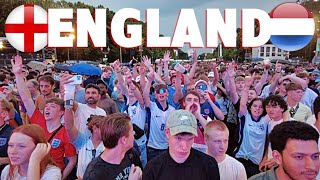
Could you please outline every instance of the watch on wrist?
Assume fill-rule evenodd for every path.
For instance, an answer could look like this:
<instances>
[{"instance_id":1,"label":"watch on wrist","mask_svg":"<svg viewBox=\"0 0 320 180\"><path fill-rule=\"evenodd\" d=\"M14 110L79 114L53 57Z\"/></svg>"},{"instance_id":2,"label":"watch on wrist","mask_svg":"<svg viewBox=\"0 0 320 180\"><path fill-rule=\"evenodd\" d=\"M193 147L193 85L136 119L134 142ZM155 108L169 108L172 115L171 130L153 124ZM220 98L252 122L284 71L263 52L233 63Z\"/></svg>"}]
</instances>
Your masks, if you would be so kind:
<instances>
[{"instance_id":1,"label":"watch on wrist","mask_svg":"<svg viewBox=\"0 0 320 180\"><path fill-rule=\"evenodd\" d=\"M74 100L70 99L68 100L66 100L65 103L65 108L68 109L72 108L74 104Z\"/></svg>"}]
</instances>

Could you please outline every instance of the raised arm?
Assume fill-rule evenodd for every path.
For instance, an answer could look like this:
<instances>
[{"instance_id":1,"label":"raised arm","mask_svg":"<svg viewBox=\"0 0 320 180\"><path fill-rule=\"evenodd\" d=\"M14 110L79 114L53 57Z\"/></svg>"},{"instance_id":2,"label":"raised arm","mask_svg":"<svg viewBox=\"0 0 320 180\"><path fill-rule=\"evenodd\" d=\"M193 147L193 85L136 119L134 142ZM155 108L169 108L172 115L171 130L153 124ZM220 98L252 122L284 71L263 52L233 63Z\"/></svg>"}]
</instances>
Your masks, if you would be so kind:
<instances>
[{"instance_id":1,"label":"raised arm","mask_svg":"<svg viewBox=\"0 0 320 180\"><path fill-rule=\"evenodd\" d=\"M182 74L181 73L177 71L175 85L174 83L175 91L175 92L173 96L173 101L176 105L178 103L181 98L182 98L183 94L181 86L181 78Z\"/></svg>"},{"instance_id":2,"label":"raised arm","mask_svg":"<svg viewBox=\"0 0 320 180\"><path fill-rule=\"evenodd\" d=\"M231 63L228 67L227 74L229 81L229 87L230 91L229 92L230 98L233 104L236 104L238 102L239 98L239 96L236 90L235 80L235 76L236 74L234 68L232 64Z\"/></svg>"},{"instance_id":3,"label":"raised arm","mask_svg":"<svg viewBox=\"0 0 320 180\"><path fill-rule=\"evenodd\" d=\"M163 68L163 63L162 59L160 59L156 66L157 68L157 75L158 73L161 77Z\"/></svg>"},{"instance_id":4,"label":"raised arm","mask_svg":"<svg viewBox=\"0 0 320 180\"><path fill-rule=\"evenodd\" d=\"M151 58L150 60L147 56L143 56L142 59L143 62L149 71L150 72L154 72L154 70L151 64ZM166 83L162 80L160 75L156 73L153 73L153 79L151 80L151 84L153 80L157 80L155 81L160 84L164 84Z\"/></svg>"},{"instance_id":5,"label":"raised arm","mask_svg":"<svg viewBox=\"0 0 320 180\"><path fill-rule=\"evenodd\" d=\"M145 87L143 92L143 96L145 104L145 107L150 107L151 103L150 98L150 91L151 83L154 78L154 73L155 75L154 71L152 71L147 74L147 79L148 79Z\"/></svg>"},{"instance_id":6,"label":"raised arm","mask_svg":"<svg viewBox=\"0 0 320 180\"><path fill-rule=\"evenodd\" d=\"M140 89L143 90L142 86L143 87L145 87L146 81L145 79L146 75L145 77L145 72L146 68L143 62L141 62L139 68L140 82Z\"/></svg>"},{"instance_id":7,"label":"raised arm","mask_svg":"<svg viewBox=\"0 0 320 180\"><path fill-rule=\"evenodd\" d=\"M308 85L305 80L294 75L287 75L281 78L286 79L290 79L291 81L301 85L304 89L308 88Z\"/></svg>"},{"instance_id":8,"label":"raised arm","mask_svg":"<svg viewBox=\"0 0 320 180\"><path fill-rule=\"evenodd\" d=\"M251 77L246 77L245 80L245 87L243 91L242 92L241 98L240 100L240 104L239 117L243 116L247 114L247 108L248 96L249 90L252 84L253 84L253 80L255 80Z\"/></svg>"},{"instance_id":9,"label":"raised arm","mask_svg":"<svg viewBox=\"0 0 320 180\"><path fill-rule=\"evenodd\" d=\"M122 75L121 72L120 62L118 60L113 63L115 71L116 71L116 75L118 80L119 85L119 89L120 88L123 95L128 95L128 89L126 85Z\"/></svg>"},{"instance_id":10,"label":"raised arm","mask_svg":"<svg viewBox=\"0 0 320 180\"><path fill-rule=\"evenodd\" d=\"M143 105L145 104L139 88L136 87L132 81L132 76L130 72L127 72L127 74L125 78L127 84L131 91L133 91L134 96L136 97L138 101L141 106L145 106Z\"/></svg>"},{"instance_id":11,"label":"raised arm","mask_svg":"<svg viewBox=\"0 0 320 180\"><path fill-rule=\"evenodd\" d=\"M213 86L216 86L217 82L218 84L219 79L219 75L216 65L217 67L216 63L212 62L214 63L210 63L210 66L214 74L214 79L212 83Z\"/></svg>"},{"instance_id":12,"label":"raised arm","mask_svg":"<svg viewBox=\"0 0 320 180\"><path fill-rule=\"evenodd\" d=\"M74 142L76 139L78 135L78 131L75 126L74 123L74 116L73 112L72 107L68 108L65 108L64 119L64 126L67 132L70 142Z\"/></svg>"},{"instance_id":13,"label":"raised arm","mask_svg":"<svg viewBox=\"0 0 320 180\"><path fill-rule=\"evenodd\" d=\"M169 73L169 67L168 63L169 65L170 55L170 51L165 51L164 55L163 56L163 60L164 66L163 70L164 70L165 83L168 85L172 84L171 83Z\"/></svg>"},{"instance_id":14,"label":"raised arm","mask_svg":"<svg viewBox=\"0 0 320 180\"><path fill-rule=\"evenodd\" d=\"M270 92L274 92L275 91L277 86L278 86L280 78L281 78L282 64L281 64L277 62L276 65L275 69L275 73L274 77L275 76L273 81L270 86L269 90Z\"/></svg>"},{"instance_id":15,"label":"raised arm","mask_svg":"<svg viewBox=\"0 0 320 180\"><path fill-rule=\"evenodd\" d=\"M258 95L262 94L261 93L262 88L265 83L267 82L268 74L268 70L269 69L265 68L262 76L260 82L259 80L259 84L258 82L255 87L254 86L256 92L257 92Z\"/></svg>"},{"instance_id":16,"label":"raised arm","mask_svg":"<svg viewBox=\"0 0 320 180\"><path fill-rule=\"evenodd\" d=\"M196 50L194 50L193 61L192 66L190 70L189 76L189 80L192 80L195 74L196 69L197 65L197 55Z\"/></svg>"},{"instance_id":17,"label":"raised arm","mask_svg":"<svg viewBox=\"0 0 320 180\"><path fill-rule=\"evenodd\" d=\"M27 113L27 114L30 118L33 114L36 108L31 96L31 94L27 86L22 73L22 60L21 56L15 56L14 59L11 60L12 68L13 73L15 74L16 82L17 87L19 95L20 95L26 109Z\"/></svg>"}]
</instances>

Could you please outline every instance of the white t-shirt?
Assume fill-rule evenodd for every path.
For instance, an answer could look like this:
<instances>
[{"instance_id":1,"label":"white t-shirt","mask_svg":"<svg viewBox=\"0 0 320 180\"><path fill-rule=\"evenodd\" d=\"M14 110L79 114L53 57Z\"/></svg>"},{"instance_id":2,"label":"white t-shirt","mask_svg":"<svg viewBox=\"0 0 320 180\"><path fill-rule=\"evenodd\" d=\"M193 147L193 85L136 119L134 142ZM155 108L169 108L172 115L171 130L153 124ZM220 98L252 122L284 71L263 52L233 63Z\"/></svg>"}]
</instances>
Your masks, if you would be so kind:
<instances>
[{"instance_id":1,"label":"white t-shirt","mask_svg":"<svg viewBox=\"0 0 320 180\"><path fill-rule=\"evenodd\" d=\"M61 180L62 178L62 176L60 168L57 167L52 165L48 165L40 179L43 180ZM5 180L8 179L9 175L10 166L8 164L3 170L1 176L1 180ZM18 168L15 168L13 175L14 175L13 179L16 180L27 180L27 177L25 176L21 176L18 171Z\"/></svg>"},{"instance_id":2,"label":"white t-shirt","mask_svg":"<svg viewBox=\"0 0 320 180\"><path fill-rule=\"evenodd\" d=\"M282 123L283 121L283 119L276 121L273 120L269 121L268 126L268 135L269 135L275 126ZM268 149L267 160L269 160L273 158L272 153L271 144L269 141L268 145Z\"/></svg>"},{"instance_id":3,"label":"white t-shirt","mask_svg":"<svg viewBox=\"0 0 320 180\"><path fill-rule=\"evenodd\" d=\"M126 112L130 117L132 124L136 124L140 129L145 130L146 116L146 111L144 107L140 106L140 103L138 101L132 105L129 105L129 97L127 96L128 99L126 103L127 103L128 109L125 110L125 114Z\"/></svg>"},{"instance_id":4,"label":"white t-shirt","mask_svg":"<svg viewBox=\"0 0 320 180\"><path fill-rule=\"evenodd\" d=\"M231 157L228 155L226 155L226 157L222 162L218 163L220 178L220 179L225 180L246 180L247 178L246 172L244 167L243 164L238 161L232 157Z\"/></svg>"},{"instance_id":5,"label":"white t-shirt","mask_svg":"<svg viewBox=\"0 0 320 180\"><path fill-rule=\"evenodd\" d=\"M150 121L150 125L149 130L150 128L149 140L147 146L156 149L167 149L168 147L168 141L164 130L166 126L166 121L171 112L172 112L176 109L175 108L168 104L168 108L164 111L158 108L157 104L155 102L151 102L150 107L151 114Z\"/></svg>"},{"instance_id":6,"label":"white t-shirt","mask_svg":"<svg viewBox=\"0 0 320 180\"><path fill-rule=\"evenodd\" d=\"M87 125L87 120L90 116L91 115L99 115L106 116L106 112L102 109L98 107L94 108L89 107L87 104L84 104L78 103L78 107L75 113L75 123L74 123L77 130L83 134L88 138L91 136L91 132L88 130Z\"/></svg>"}]
</instances>

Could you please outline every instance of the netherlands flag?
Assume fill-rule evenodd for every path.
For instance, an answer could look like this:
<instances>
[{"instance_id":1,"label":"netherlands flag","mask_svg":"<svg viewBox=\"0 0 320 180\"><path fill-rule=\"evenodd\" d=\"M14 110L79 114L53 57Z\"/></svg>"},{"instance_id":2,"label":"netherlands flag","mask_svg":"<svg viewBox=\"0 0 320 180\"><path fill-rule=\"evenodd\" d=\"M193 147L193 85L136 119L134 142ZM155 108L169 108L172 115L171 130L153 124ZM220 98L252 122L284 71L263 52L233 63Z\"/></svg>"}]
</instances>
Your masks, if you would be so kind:
<instances>
[{"instance_id":1,"label":"netherlands flag","mask_svg":"<svg viewBox=\"0 0 320 180\"><path fill-rule=\"evenodd\" d=\"M271 33L270 41L276 46L281 49L288 51L295 51L304 48L311 40L314 34L315 28L315 24L312 13L303 6L299 4L295 3L285 3L278 6L271 11L269 15L270 17L270 35Z\"/></svg>"}]
</instances>

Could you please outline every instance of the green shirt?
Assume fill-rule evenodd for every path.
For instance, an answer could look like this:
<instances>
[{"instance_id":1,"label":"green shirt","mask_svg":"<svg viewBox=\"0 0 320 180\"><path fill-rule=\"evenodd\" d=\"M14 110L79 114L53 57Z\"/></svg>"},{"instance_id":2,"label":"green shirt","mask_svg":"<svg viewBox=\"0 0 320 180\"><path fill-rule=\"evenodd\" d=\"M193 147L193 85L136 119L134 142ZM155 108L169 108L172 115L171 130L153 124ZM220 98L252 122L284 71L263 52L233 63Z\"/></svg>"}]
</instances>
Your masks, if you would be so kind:
<instances>
[{"instance_id":1,"label":"green shirt","mask_svg":"<svg viewBox=\"0 0 320 180\"><path fill-rule=\"evenodd\" d=\"M260 173L253 176L248 179L250 180L277 180L276 174L275 173L275 169L278 167L273 167L273 168L265 172Z\"/></svg>"}]
</instances>

